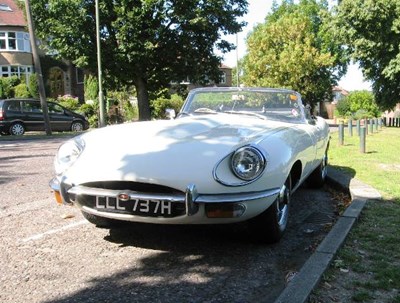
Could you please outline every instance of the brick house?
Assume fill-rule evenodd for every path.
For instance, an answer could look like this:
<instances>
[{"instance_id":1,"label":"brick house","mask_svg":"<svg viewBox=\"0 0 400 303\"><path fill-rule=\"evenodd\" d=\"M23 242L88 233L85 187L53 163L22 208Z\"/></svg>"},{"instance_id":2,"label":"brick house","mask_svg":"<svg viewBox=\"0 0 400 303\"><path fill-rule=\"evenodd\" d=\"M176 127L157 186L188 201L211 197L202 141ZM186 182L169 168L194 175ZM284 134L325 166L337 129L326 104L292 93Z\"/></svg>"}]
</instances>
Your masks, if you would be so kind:
<instances>
[{"instance_id":1,"label":"brick house","mask_svg":"<svg viewBox=\"0 0 400 303\"><path fill-rule=\"evenodd\" d=\"M0 7L0 77L17 76L28 80L30 75L34 72L33 60L30 39L24 14L21 8L21 5L17 4L17 0L1 0ZM40 55L41 59L42 71L46 88L46 93L48 97L55 98L60 95L68 95L77 96L83 101L84 92L83 87L83 72L68 61L59 61L41 52Z\"/></svg>"}]
</instances>

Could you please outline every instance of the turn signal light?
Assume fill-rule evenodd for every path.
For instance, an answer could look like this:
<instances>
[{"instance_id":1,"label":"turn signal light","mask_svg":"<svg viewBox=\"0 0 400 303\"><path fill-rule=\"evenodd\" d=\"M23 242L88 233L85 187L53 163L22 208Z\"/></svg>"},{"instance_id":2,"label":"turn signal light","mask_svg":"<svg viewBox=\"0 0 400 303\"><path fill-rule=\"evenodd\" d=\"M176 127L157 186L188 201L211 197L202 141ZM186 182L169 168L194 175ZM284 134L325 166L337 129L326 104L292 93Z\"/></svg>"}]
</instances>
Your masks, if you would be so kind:
<instances>
[{"instance_id":1,"label":"turn signal light","mask_svg":"<svg viewBox=\"0 0 400 303\"><path fill-rule=\"evenodd\" d=\"M239 217L243 215L246 209L245 205L244 205L240 203L217 203L213 204L208 204L205 206L206 214L208 218L235 218Z\"/></svg>"},{"instance_id":2,"label":"turn signal light","mask_svg":"<svg viewBox=\"0 0 400 303\"><path fill-rule=\"evenodd\" d=\"M59 191L54 191L55 197L58 204L62 204L62 199L61 195Z\"/></svg>"}]
</instances>

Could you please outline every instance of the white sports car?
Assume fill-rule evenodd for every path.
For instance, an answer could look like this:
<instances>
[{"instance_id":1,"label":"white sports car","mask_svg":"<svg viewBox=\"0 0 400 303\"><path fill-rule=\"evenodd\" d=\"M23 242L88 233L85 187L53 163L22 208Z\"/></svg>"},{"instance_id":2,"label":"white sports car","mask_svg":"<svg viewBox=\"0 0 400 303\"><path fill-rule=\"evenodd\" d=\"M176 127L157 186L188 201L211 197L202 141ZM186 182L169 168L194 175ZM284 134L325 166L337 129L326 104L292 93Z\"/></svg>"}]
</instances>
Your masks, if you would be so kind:
<instances>
[{"instance_id":1,"label":"white sports car","mask_svg":"<svg viewBox=\"0 0 400 303\"><path fill-rule=\"evenodd\" d=\"M303 106L300 95L295 91L279 89L255 88L202 88L190 91L185 103L175 119L132 123L107 127L88 132L72 139L61 146L55 158L56 176L50 183L59 203L72 203L79 207L86 219L100 227L111 227L120 221L128 221L163 224L219 224L245 221L251 234L262 242L275 242L280 239L287 225L291 195L306 179L311 186L322 186L327 175L327 157L329 142L329 128L324 119L310 115L309 110Z\"/></svg>"}]
</instances>

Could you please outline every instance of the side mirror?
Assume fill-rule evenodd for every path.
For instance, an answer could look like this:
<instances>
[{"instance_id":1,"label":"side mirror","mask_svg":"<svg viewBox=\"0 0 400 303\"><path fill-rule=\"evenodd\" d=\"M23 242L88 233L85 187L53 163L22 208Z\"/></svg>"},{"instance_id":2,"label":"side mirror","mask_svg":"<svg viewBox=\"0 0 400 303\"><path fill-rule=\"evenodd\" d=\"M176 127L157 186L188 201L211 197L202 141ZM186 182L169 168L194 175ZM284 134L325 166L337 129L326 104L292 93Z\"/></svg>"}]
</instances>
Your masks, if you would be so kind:
<instances>
[{"instance_id":1,"label":"side mirror","mask_svg":"<svg viewBox=\"0 0 400 303\"><path fill-rule=\"evenodd\" d=\"M166 109L165 114L167 118L172 120L173 119L176 117L176 113L174 109Z\"/></svg>"}]
</instances>

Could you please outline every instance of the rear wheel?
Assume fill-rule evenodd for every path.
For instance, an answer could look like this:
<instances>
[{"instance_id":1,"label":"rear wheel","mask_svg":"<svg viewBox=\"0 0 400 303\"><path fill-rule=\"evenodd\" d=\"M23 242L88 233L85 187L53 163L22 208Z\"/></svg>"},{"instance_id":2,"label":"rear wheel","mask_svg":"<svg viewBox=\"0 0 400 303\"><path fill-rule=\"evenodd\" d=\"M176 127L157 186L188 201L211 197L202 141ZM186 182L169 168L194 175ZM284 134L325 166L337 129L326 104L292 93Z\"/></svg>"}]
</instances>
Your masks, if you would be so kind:
<instances>
[{"instance_id":1,"label":"rear wheel","mask_svg":"<svg viewBox=\"0 0 400 303\"><path fill-rule=\"evenodd\" d=\"M249 224L251 235L257 242L272 243L278 242L282 237L286 229L288 223L290 202L292 184L291 183L291 176L289 175L278 196L274 202L269 208L259 215L249 221Z\"/></svg>"},{"instance_id":2,"label":"rear wheel","mask_svg":"<svg viewBox=\"0 0 400 303\"><path fill-rule=\"evenodd\" d=\"M71 131L76 132L83 131L83 123L79 121L74 121L71 126Z\"/></svg>"},{"instance_id":3,"label":"rear wheel","mask_svg":"<svg viewBox=\"0 0 400 303\"><path fill-rule=\"evenodd\" d=\"M20 122L15 122L10 126L9 131L10 135L14 135L16 136L23 135L25 132L25 125Z\"/></svg>"},{"instance_id":4,"label":"rear wheel","mask_svg":"<svg viewBox=\"0 0 400 303\"><path fill-rule=\"evenodd\" d=\"M101 217L81 211L85 219L89 221L91 223L95 225L100 228L115 228L119 227L123 225L123 223L119 221L107 218Z\"/></svg>"}]
</instances>

